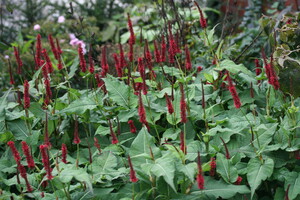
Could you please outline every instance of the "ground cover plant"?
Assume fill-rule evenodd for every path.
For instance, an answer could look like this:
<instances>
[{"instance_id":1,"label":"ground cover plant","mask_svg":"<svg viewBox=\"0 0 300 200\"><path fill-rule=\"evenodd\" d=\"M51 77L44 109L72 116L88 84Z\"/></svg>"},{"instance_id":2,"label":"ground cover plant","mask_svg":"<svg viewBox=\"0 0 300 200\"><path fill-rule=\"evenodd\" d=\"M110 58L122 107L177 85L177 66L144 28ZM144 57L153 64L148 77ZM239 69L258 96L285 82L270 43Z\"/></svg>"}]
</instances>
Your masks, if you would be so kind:
<instances>
[{"instance_id":1,"label":"ground cover plant","mask_svg":"<svg viewBox=\"0 0 300 200\"><path fill-rule=\"evenodd\" d=\"M59 36L43 31L43 27L24 38L20 36L5 53L3 60L3 91L0 101L0 199L196 199L228 199L232 200L249 199L300 199L300 173L299 108L300 104L298 87L299 61L299 13L284 10L271 16L263 16L257 23L255 30L249 30L250 34L257 33L251 41L235 36L219 36L215 31L221 24L212 24L205 13L208 9L195 2L184 5L159 1L150 9L150 15L157 14L155 21L144 28L133 22L133 15L126 13L126 30L117 44L101 44L89 30L82 17L75 18L87 34L70 34L70 45L63 42Z\"/></svg>"}]
</instances>

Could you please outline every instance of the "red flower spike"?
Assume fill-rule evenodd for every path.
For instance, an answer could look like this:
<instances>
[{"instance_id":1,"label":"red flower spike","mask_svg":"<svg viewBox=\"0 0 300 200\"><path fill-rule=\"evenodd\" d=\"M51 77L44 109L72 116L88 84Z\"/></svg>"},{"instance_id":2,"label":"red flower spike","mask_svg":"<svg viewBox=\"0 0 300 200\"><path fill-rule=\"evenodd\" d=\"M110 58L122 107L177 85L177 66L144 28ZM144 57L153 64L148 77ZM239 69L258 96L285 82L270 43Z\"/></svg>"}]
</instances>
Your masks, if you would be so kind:
<instances>
[{"instance_id":1,"label":"red flower spike","mask_svg":"<svg viewBox=\"0 0 300 200\"><path fill-rule=\"evenodd\" d=\"M257 59L255 59L255 63L256 69L255 68L256 74L256 76L259 76L260 75L262 71L261 68L262 68L260 64L259 65L259 60ZM258 85L261 81L259 80L257 81Z\"/></svg>"},{"instance_id":2,"label":"red flower spike","mask_svg":"<svg viewBox=\"0 0 300 200\"><path fill-rule=\"evenodd\" d=\"M185 56L186 56L185 60L185 64L186 70L191 70L192 69L192 65L191 61L190 52L188 48L188 46L186 43L185 48Z\"/></svg>"},{"instance_id":3,"label":"red flower spike","mask_svg":"<svg viewBox=\"0 0 300 200\"><path fill-rule=\"evenodd\" d=\"M95 136L94 139L94 146L98 149L99 153L100 155L101 153L101 148L98 140Z\"/></svg>"},{"instance_id":4,"label":"red flower spike","mask_svg":"<svg viewBox=\"0 0 300 200\"><path fill-rule=\"evenodd\" d=\"M184 90L183 88L183 84L180 84L180 90L181 94L180 107L181 121L182 123L186 123L187 121L186 111L187 107L185 100Z\"/></svg>"},{"instance_id":5,"label":"red flower spike","mask_svg":"<svg viewBox=\"0 0 300 200\"><path fill-rule=\"evenodd\" d=\"M28 167L33 169L34 167L35 169L35 164L32 156L30 152L29 147L25 141L23 141L21 142L22 146L22 150L25 156L27 161Z\"/></svg>"},{"instance_id":6,"label":"red flower spike","mask_svg":"<svg viewBox=\"0 0 300 200\"><path fill-rule=\"evenodd\" d=\"M201 72L203 69L203 67L199 66L197 68L197 72Z\"/></svg>"},{"instance_id":7,"label":"red flower spike","mask_svg":"<svg viewBox=\"0 0 300 200\"><path fill-rule=\"evenodd\" d=\"M228 82L228 88L233 98L234 104L236 108L240 108L241 106L240 98L239 97L235 87L233 84L232 80L227 70L226 74L227 76L226 78Z\"/></svg>"},{"instance_id":8,"label":"red flower spike","mask_svg":"<svg viewBox=\"0 0 300 200\"><path fill-rule=\"evenodd\" d=\"M298 150L294 152L294 158L298 160L300 160L300 150Z\"/></svg>"},{"instance_id":9,"label":"red flower spike","mask_svg":"<svg viewBox=\"0 0 300 200\"><path fill-rule=\"evenodd\" d=\"M98 73L97 74L96 72L95 77L97 83L97 87L102 89L102 90L104 93L105 95L107 92L105 85L105 82L103 81Z\"/></svg>"},{"instance_id":10,"label":"red flower spike","mask_svg":"<svg viewBox=\"0 0 300 200\"><path fill-rule=\"evenodd\" d=\"M136 176L136 174L131 161L130 156L128 156L128 161L130 169L130 181L133 182L137 182L138 180Z\"/></svg>"},{"instance_id":11,"label":"red flower spike","mask_svg":"<svg viewBox=\"0 0 300 200\"><path fill-rule=\"evenodd\" d=\"M225 148L226 153L225 157L228 159L230 159L230 156L229 151L225 142L221 136L220 138Z\"/></svg>"},{"instance_id":12,"label":"red flower spike","mask_svg":"<svg viewBox=\"0 0 300 200\"><path fill-rule=\"evenodd\" d=\"M48 35L48 40L50 44L51 48L51 50L53 53L56 60L58 60L59 55L56 48L53 38L51 34Z\"/></svg>"},{"instance_id":13,"label":"red flower spike","mask_svg":"<svg viewBox=\"0 0 300 200\"><path fill-rule=\"evenodd\" d=\"M133 62L133 44L130 43L129 45L129 49L128 58L130 62Z\"/></svg>"},{"instance_id":14,"label":"red flower spike","mask_svg":"<svg viewBox=\"0 0 300 200\"><path fill-rule=\"evenodd\" d=\"M139 106L138 108L139 120L141 123L146 125L147 126L148 124L146 118L146 114L144 106L141 95L141 93L139 93Z\"/></svg>"},{"instance_id":15,"label":"red flower spike","mask_svg":"<svg viewBox=\"0 0 300 200\"><path fill-rule=\"evenodd\" d=\"M42 51L44 58L45 59L48 73L52 73L54 71L51 60L50 59L46 50L47 49L43 49Z\"/></svg>"},{"instance_id":16,"label":"red flower spike","mask_svg":"<svg viewBox=\"0 0 300 200\"><path fill-rule=\"evenodd\" d=\"M15 146L15 143L13 141L9 141L7 144L10 148L13 154L13 156L17 164L19 164L21 160L20 154L19 153Z\"/></svg>"},{"instance_id":17,"label":"red flower spike","mask_svg":"<svg viewBox=\"0 0 300 200\"><path fill-rule=\"evenodd\" d=\"M84 57L83 48L82 50L81 42L78 46L78 52L80 63L81 70L82 72L86 72L86 61Z\"/></svg>"},{"instance_id":18,"label":"red flower spike","mask_svg":"<svg viewBox=\"0 0 300 200\"><path fill-rule=\"evenodd\" d=\"M120 59L119 59L117 54L115 53L114 52L113 57L115 61L115 66L118 76L118 77L122 77L123 75L121 64Z\"/></svg>"},{"instance_id":19,"label":"red flower spike","mask_svg":"<svg viewBox=\"0 0 300 200\"><path fill-rule=\"evenodd\" d=\"M238 176L238 177L235 183L234 184L236 185L240 185L242 181L243 180L241 176Z\"/></svg>"},{"instance_id":20,"label":"red flower spike","mask_svg":"<svg viewBox=\"0 0 300 200\"><path fill-rule=\"evenodd\" d=\"M129 44L133 44L131 45L135 44L135 37L133 29L132 21L131 21L129 13L127 13L128 19L128 26L130 34L129 43Z\"/></svg>"},{"instance_id":21,"label":"red flower spike","mask_svg":"<svg viewBox=\"0 0 300 200\"><path fill-rule=\"evenodd\" d=\"M25 80L24 83L24 108L27 109L30 107L30 103L29 90L29 84L27 80Z\"/></svg>"},{"instance_id":22,"label":"red flower spike","mask_svg":"<svg viewBox=\"0 0 300 200\"><path fill-rule=\"evenodd\" d=\"M15 46L14 49L14 53L18 66L17 70L17 74L21 74L22 72L22 68L23 64L21 59L20 56L19 51Z\"/></svg>"},{"instance_id":23,"label":"red flower spike","mask_svg":"<svg viewBox=\"0 0 300 200\"><path fill-rule=\"evenodd\" d=\"M165 97L168 110L169 114L175 113L174 112L174 110L171 99L169 97L167 94L168 93L165 93Z\"/></svg>"},{"instance_id":24,"label":"red flower spike","mask_svg":"<svg viewBox=\"0 0 300 200\"><path fill-rule=\"evenodd\" d=\"M141 77L143 81L142 90L143 88L143 94L146 95L147 93L146 77L145 72L144 59L140 57L138 59L138 69Z\"/></svg>"},{"instance_id":25,"label":"red flower spike","mask_svg":"<svg viewBox=\"0 0 300 200\"><path fill-rule=\"evenodd\" d=\"M67 156L67 146L63 143L61 147L62 154L62 158L61 159L63 163L67 164L67 158L66 160Z\"/></svg>"},{"instance_id":26,"label":"red flower spike","mask_svg":"<svg viewBox=\"0 0 300 200\"><path fill-rule=\"evenodd\" d=\"M128 123L130 127L130 132L132 133L136 133L136 131L137 131L135 126L133 120L129 120Z\"/></svg>"},{"instance_id":27,"label":"red flower spike","mask_svg":"<svg viewBox=\"0 0 300 200\"><path fill-rule=\"evenodd\" d=\"M49 104L51 100L52 94L51 90L50 81L49 79L45 79L44 82L44 84L46 92L45 98L44 102L45 106L49 105Z\"/></svg>"},{"instance_id":28,"label":"red flower spike","mask_svg":"<svg viewBox=\"0 0 300 200\"><path fill-rule=\"evenodd\" d=\"M181 131L180 136L180 148L184 154L187 154L185 142L185 136L183 131Z\"/></svg>"},{"instance_id":29,"label":"red flower spike","mask_svg":"<svg viewBox=\"0 0 300 200\"><path fill-rule=\"evenodd\" d=\"M50 138L49 140L48 125L48 115L46 111L45 122L45 124L44 133L45 131L44 136L44 145L48 145L46 146L51 147Z\"/></svg>"},{"instance_id":30,"label":"red flower spike","mask_svg":"<svg viewBox=\"0 0 300 200\"><path fill-rule=\"evenodd\" d=\"M60 46L59 40L56 38L57 52L59 56L63 53L63 52Z\"/></svg>"},{"instance_id":31,"label":"red flower spike","mask_svg":"<svg viewBox=\"0 0 300 200\"><path fill-rule=\"evenodd\" d=\"M58 56L58 63L59 61L58 65L58 69L60 70L64 67L63 66L61 58L62 51L58 40L56 37L57 52Z\"/></svg>"},{"instance_id":32,"label":"red flower spike","mask_svg":"<svg viewBox=\"0 0 300 200\"><path fill-rule=\"evenodd\" d=\"M94 63L92 56L92 46L90 43L89 53L88 57L89 63L89 71L92 75L93 74L95 70Z\"/></svg>"},{"instance_id":33,"label":"red flower spike","mask_svg":"<svg viewBox=\"0 0 300 200\"><path fill-rule=\"evenodd\" d=\"M75 144L79 144L81 141L79 137L78 122L77 118L75 121L74 132L74 136L73 143Z\"/></svg>"},{"instance_id":34,"label":"red flower spike","mask_svg":"<svg viewBox=\"0 0 300 200\"><path fill-rule=\"evenodd\" d=\"M158 63L160 63L161 59L161 55L157 44L156 40L154 40L154 46L155 50L154 51L155 61Z\"/></svg>"},{"instance_id":35,"label":"red flower spike","mask_svg":"<svg viewBox=\"0 0 300 200\"><path fill-rule=\"evenodd\" d=\"M41 63L42 53L42 49L41 36L42 35L38 34L36 40L36 50L35 54L36 68L35 68L37 71L42 64Z\"/></svg>"},{"instance_id":36,"label":"red flower spike","mask_svg":"<svg viewBox=\"0 0 300 200\"><path fill-rule=\"evenodd\" d=\"M210 172L209 173L211 177L214 177L215 175L216 166L216 162L214 157L211 158L210 167Z\"/></svg>"},{"instance_id":37,"label":"red flower spike","mask_svg":"<svg viewBox=\"0 0 300 200\"><path fill-rule=\"evenodd\" d=\"M146 40L145 40L144 55L144 57L148 66L150 71L152 71L152 57L151 53L149 49L148 41Z\"/></svg>"},{"instance_id":38,"label":"red flower spike","mask_svg":"<svg viewBox=\"0 0 300 200\"><path fill-rule=\"evenodd\" d=\"M160 62L165 62L166 60L166 44L164 35L162 35L161 44L161 53Z\"/></svg>"},{"instance_id":39,"label":"red flower spike","mask_svg":"<svg viewBox=\"0 0 300 200\"><path fill-rule=\"evenodd\" d=\"M101 68L102 66L101 76L104 77L105 77L108 72L109 68L107 61L106 52L106 46L103 46L102 51Z\"/></svg>"},{"instance_id":40,"label":"red flower spike","mask_svg":"<svg viewBox=\"0 0 300 200\"><path fill-rule=\"evenodd\" d=\"M200 156L200 152L198 151L197 161L198 171L197 176L197 180L198 188L202 190L203 188L204 190L204 179L202 169L201 161Z\"/></svg>"},{"instance_id":41,"label":"red flower spike","mask_svg":"<svg viewBox=\"0 0 300 200\"><path fill-rule=\"evenodd\" d=\"M112 139L112 144L117 144L119 142L113 130L112 125L110 120L109 119L110 132Z\"/></svg>"},{"instance_id":42,"label":"red flower spike","mask_svg":"<svg viewBox=\"0 0 300 200\"><path fill-rule=\"evenodd\" d=\"M44 60L42 60L40 61L42 68L42 74L44 79L48 79L49 78L48 74L48 70L47 63L46 65Z\"/></svg>"},{"instance_id":43,"label":"red flower spike","mask_svg":"<svg viewBox=\"0 0 300 200\"><path fill-rule=\"evenodd\" d=\"M201 27L205 29L206 27L207 29L207 23L205 18L203 14L203 12L199 5L195 0L194 2L197 7L200 14L200 23Z\"/></svg>"},{"instance_id":44,"label":"red flower spike","mask_svg":"<svg viewBox=\"0 0 300 200\"><path fill-rule=\"evenodd\" d=\"M169 33L169 37L168 39L169 43L169 47L168 52L169 63L171 63L171 64L175 62L174 56L175 56L177 48L176 45L176 43L173 36L172 31L172 26L170 22L169 21L168 29Z\"/></svg>"},{"instance_id":45,"label":"red flower spike","mask_svg":"<svg viewBox=\"0 0 300 200\"><path fill-rule=\"evenodd\" d=\"M48 180L54 179L53 178L53 177L51 173L52 170L50 166L49 158L47 150L48 150L48 146L46 145L41 145L39 146L42 158L42 162L44 166L47 176Z\"/></svg>"},{"instance_id":46,"label":"red flower spike","mask_svg":"<svg viewBox=\"0 0 300 200\"><path fill-rule=\"evenodd\" d=\"M119 61L119 65L121 68L121 69L125 67L126 67L127 63L125 59L125 57L122 45L120 43L119 45L120 57Z\"/></svg>"}]
</instances>

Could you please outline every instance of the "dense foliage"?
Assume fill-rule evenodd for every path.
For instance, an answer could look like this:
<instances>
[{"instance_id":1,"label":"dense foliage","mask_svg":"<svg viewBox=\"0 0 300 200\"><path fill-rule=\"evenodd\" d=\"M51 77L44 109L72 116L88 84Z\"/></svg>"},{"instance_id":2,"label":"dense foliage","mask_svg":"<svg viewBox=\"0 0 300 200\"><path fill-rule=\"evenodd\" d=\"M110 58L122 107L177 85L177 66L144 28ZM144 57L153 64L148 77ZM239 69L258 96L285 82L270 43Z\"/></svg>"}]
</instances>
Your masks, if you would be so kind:
<instances>
[{"instance_id":1,"label":"dense foliage","mask_svg":"<svg viewBox=\"0 0 300 200\"><path fill-rule=\"evenodd\" d=\"M221 25L212 24L205 11L211 10L198 5L180 4L157 1L156 4L147 4L147 9L138 4L130 13L118 16L116 21L124 26L118 29L114 23L105 30L115 30L99 36L91 33L100 27L96 19L76 17L40 27L24 37L20 34L17 40L8 47L3 57L2 94L0 101L0 188L1 199L175 199L227 199L231 200L250 199L300 199L300 156L299 125L300 121L299 76L299 14L284 10L262 18L253 24L255 28L249 29L245 28L235 35L218 35L215 30ZM72 20L77 20L81 29L71 28ZM101 45L108 41L115 41L121 43ZM88 8L81 8L83 12L92 13ZM243 26L250 23L244 18Z\"/></svg>"}]
</instances>

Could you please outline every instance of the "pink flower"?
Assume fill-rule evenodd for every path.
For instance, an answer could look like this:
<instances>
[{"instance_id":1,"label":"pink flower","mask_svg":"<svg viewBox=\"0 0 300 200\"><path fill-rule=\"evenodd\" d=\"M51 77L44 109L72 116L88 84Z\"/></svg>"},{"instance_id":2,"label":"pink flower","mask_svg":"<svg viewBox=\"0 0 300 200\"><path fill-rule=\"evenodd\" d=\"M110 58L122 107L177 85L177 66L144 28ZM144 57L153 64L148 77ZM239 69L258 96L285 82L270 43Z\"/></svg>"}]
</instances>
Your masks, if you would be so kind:
<instances>
[{"instance_id":1,"label":"pink flower","mask_svg":"<svg viewBox=\"0 0 300 200\"><path fill-rule=\"evenodd\" d=\"M65 17L63 16L59 16L58 19L58 21L56 22L60 23L64 23L65 21Z\"/></svg>"},{"instance_id":2,"label":"pink flower","mask_svg":"<svg viewBox=\"0 0 300 200\"><path fill-rule=\"evenodd\" d=\"M5 55L4 58L8 60L10 57L7 55Z\"/></svg>"},{"instance_id":3,"label":"pink flower","mask_svg":"<svg viewBox=\"0 0 300 200\"><path fill-rule=\"evenodd\" d=\"M39 24L35 24L37 25L34 25L34 30L37 31L35 30L40 30L41 28Z\"/></svg>"}]
</instances>

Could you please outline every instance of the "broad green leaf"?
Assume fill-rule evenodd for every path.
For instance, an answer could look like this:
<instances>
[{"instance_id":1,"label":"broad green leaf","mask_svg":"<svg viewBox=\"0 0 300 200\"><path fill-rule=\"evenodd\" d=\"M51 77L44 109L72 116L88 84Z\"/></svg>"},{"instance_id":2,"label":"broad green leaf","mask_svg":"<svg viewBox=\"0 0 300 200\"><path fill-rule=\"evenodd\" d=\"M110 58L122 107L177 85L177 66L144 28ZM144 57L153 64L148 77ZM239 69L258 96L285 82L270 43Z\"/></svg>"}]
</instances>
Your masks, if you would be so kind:
<instances>
[{"instance_id":1,"label":"broad green leaf","mask_svg":"<svg viewBox=\"0 0 300 200\"><path fill-rule=\"evenodd\" d=\"M7 103L7 98L9 94L11 89L9 89L0 99L0 121L6 120L5 119L5 110L7 106L8 102Z\"/></svg>"},{"instance_id":2,"label":"broad green leaf","mask_svg":"<svg viewBox=\"0 0 300 200\"><path fill-rule=\"evenodd\" d=\"M175 192L177 191L174 184L175 169L175 165L174 160L171 155L166 154L166 155L156 160L155 159L155 163L152 168L151 171L157 178L162 176L166 182Z\"/></svg>"},{"instance_id":3,"label":"broad green leaf","mask_svg":"<svg viewBox=\"0 0 300 200\"><path fill-rule=\"evenodd\" d=\"M288 173L285 178L285 190L287 190L288 186L289 184L290 186L288 196L289 196L289 200L292 200L296 198L300 193L300 174L294 171L289 173Z\"/></svg>"},{"instance_id":4,"label":"broad green leaf","mask_svg":"<svg viewBox=\"0 0 300 200\"><path fill-rule=\"evenodd\" d=\"M103 79L110 98L119 105L128 108L133 108L137 106L138 99L136 95L134 95L132 90L129 87L129 86L124 83L113 77L108 77L110 78L105 78Z\"/></svg>"},{"instance_id":5,"label":"broad green leaf","mask_svg":"<svg viewBox=\"0 0 300 200\"><path fill-rule=\"evenodd\" d=\"M171 125L175 125L179 123L181 119L180 116L180 98L181 96L179 90L178 90L174 92L174 99L173 103L174 113L172 113L172 115L168 113L167 114L167 120Z\"/></svg>"},{"instance_id":6,"label":"broad green leaf","mask_svg":"<svg viewBox=\"0 0 300 200\"><path fill-rule=\"evenodd\" d=\"M16 119L18 120L14 120L7 123L8 125L9 130L13 133L14 137L18 140L26 140L27 136L28 138L29 133L28 129L26 125L25 121L24 121L20 119Z\"/></svg>"},{"instance_id":7,"label":"broad green leaf","mask_svg":"<svg viewBox=\"0 0 300 200\"><path fill-rule=\"evenodd\" d=\"M79 57L77 56L73 61L73 63L70 68L70 71L68 75L68 79L71 79L75 74L79 66Z\"/></svg>"},{"instance_id":8,"label":"broad green leaf","mask_svg":"<svg viewBox=\"0 0 300 200\"><path fill-rule=\"evenodd\" d=\"M150 148L151 148L154 154L154 157L158 152L157 153L158 150L156 146L155 147L154 139L147 131L147 130L144 126L139 133L137 137L133 141L131 146L129 152L131 159L135 166L139 166L144 163L147 163L147 159L151 159L150 154Z\"/></svg>"},{"instance_id":9,"label":"broad green leaf","mask_svg":"<svg viewBox=\"0 0 300 200\"><path fill-rule=\"evenodd\" d=\"M223 70L225 69L234 74L239 73L237 72L242 72L250 76L253 76L253 73L246 68L243 64L238 64L240 65L235 64L232 60L226 60L228 59L221 61L220 66L221 67L217 69Z\"/></svg>"},{"instance_id":10,"label":"broad green leaf","mask_svg":"<svg viewBox=\"0 0 300 200\"><path fill-rule=\"evenodd\" d=\"M226 159L226 158L223 154L219 153L218 152L216 161L217 167L217 171L227 183L233 183L237 180L238 176L238 173L236 167L231 163L230 159Z\"/></svg>"},{"instance_id":11,"label":"broad green leaf","mask_svg":"<svg viewBox=\"0 0 300 200\"><path fill-rule=\"evenodd\" d=\"M109 127L105 127L101 125L99 125L95 133L95 135L99 134L100 135L104 135L102 136L110 134L110 128Z\"/></svg>"},{"instance_id":12,"label":"broad green leaf","mask_svg":"<svg viewBox=\"0 0 300 200\"><path fill-rule=\"evenodd\" d=\"M187 176L190 180L191 181L192 181L193 183L194 179L196 172L197 168L197 164L194 162L187 164L182 164L182 162L176 162L176 166L177 170L181 172Z\"/></svg>"},{"instance_id":13,"label":"broad green leaf","mask_svg":"<svg viewBox=\"0 0 300 200\"><path fill-rule=\"evenodd\" d=\"M272 175L274 166L274 162L272 159L268 158L264 160L263 159L263 163L257 158L251 158L249 162L247 168L247 179L251 188L251 198L253 198L254 193L261 183L261 182L265 180Z\"/></svg>"},{"instance_id":14,"label":"broad green leaf","mask_svg":"<svg viewBox=\"0 0 300 200\"><path fill-rule=\"evenodd\" d=\"M229 199L239 193L240 194L245 194L250 193L250 191L247 186L243 185L234 185L223 182L225 181L220 180L218 181L210 177L205 176L205 189L201 191L197 189L193 189L197 191L194 191L190 194L199 196L202 194L204 194L208 196L212 199L218 199L219 197L223 199Z\"/></svg>"},{"instance_id":15,"label":"broad green leaf","mask_svg":"<svg viewBox=\"0 0 300 200\"><path fill-rule=\"evenodd\" d=\"M78 99L74 101L67 107L60 111L62 113L70 113L83 114L85 111L90 110L91 110L97 107L97 103L91 98L87 97L85 97L81 99Z\"/></svg>"}]
</instances>

